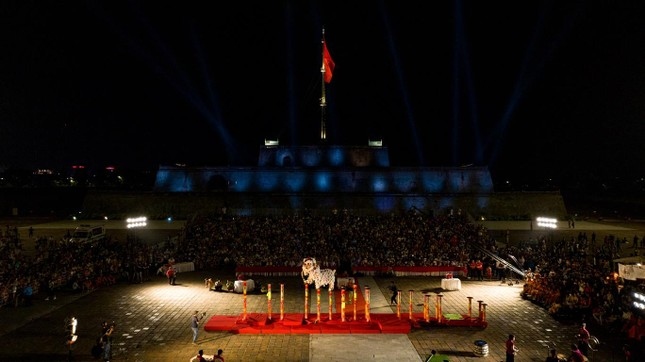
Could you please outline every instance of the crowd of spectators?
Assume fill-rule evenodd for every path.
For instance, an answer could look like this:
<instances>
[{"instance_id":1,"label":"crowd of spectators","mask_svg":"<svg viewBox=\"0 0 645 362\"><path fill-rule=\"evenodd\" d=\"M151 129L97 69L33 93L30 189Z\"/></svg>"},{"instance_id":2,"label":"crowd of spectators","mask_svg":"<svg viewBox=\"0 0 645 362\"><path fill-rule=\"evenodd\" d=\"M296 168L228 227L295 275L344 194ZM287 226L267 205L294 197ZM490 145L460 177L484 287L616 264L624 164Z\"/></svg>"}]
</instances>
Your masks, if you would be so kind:
<instances>
[{"instance_id":1,"label":"crowd of spectators","mask_svg":"<svg viewBox=\"0 0 645 362\"><path fill-rule=\"evenodd\" d=\"M47 299L56 297L56 291L85 292L121 281L140 283L151 277L154 266L162 264L171 257L170 251L159 245L149 245L130 238L123 241L109 237L95 243L69 243L69 238L55 239L51 237L42 236L35 238L35 254L29 255L24 251L17 228L8 226L0 237L0 307L25 305L30 298L24 292L30 290L33 295L47 295ZM173 245L169 240L164 246Z\"/></svg>"},{"instance_id":2,"label":"crowd of spectators","mask_svg":"<svg viewBox=\"0 0 645 362\"><path fill-rule=\"evenodd\" d=\"M231 265L256 266L298 266L304 257L310 256L315 257L322 268L345 269L348 273L352 266L429 266L446 265L465 266L471 257L469 245L482 242L494 248L494 241L477 225L469 222L463 216L445 216L429 217L418 212L400 214L361 216L342 211L327 216L297 215L275 217L223 216L212 218L203 217L192 220L186 224L184 237L186 241L178 251L178 259L194 261L197 268Z\"/></svg>"},{"instance_id":3,"label":"crowd of spectators","mask_svg":"<svg viewBox=\"0 0 645 362\"><path fill-rule=\"evenodd\" d=\"M521 295L544 307L556 318L565 318L570 320L591 322L598 333L603 333L607 336L613 334L623 336L628 343L624 347L641 356L645 351L645 320L638 311L633 309L634 291L644 292L643 285L638 282L621 280L612 261L619 257L627 241L607 234L601 242L597 242L595 233L590 238L582 231L577 237L548 243L541 239L535 250L529 245L520 246L517 250L509 250L510 253L527 254L535 257L534 269L528 271ZM638 253L638 245L635 240L632 253Z\"/></svg>"},{"instance_id":4,"label":"crowd of spectators","mask_svg":"<svg viewBox=\"0 0 645 362\"><path fill-rule=\"evenodd\" d=\"M402 214L374 215L357 215L345 210L322 216L304 213L282 216L196 216L188 222L177 236L156 244L146 244L133 239L121 241L107 237L98 244L78 244L42 237L36 239L36 255L28 258L23 251L17 228L7 227L0 239L0 305L17 305L25 288L29 286L37 296L43 289L62 288L81 292L122 281L140 283L150 278L158 268L170 260L194 262L196 270L231 266L299 266L304 257L315 257L323 268L334 268L340 273L351 273L352 266L457 266L466 268L475 261L484 265L476 273L478 279L482 279L481 269L486 270L485 278L509 279L508 269L499 266L498 258L509 260L526 272L522 295L549 310L554 316L593 320L597 324L630 330L630 324L641 322L626 308L631 298L624 291L634 288L618 278L612 260L618 255L620 246L609 234L597 243L595 234L589 239L584 232L569 240L549 240L546 236L514 245L497 242L487 230L460 214L429 216L415 210Z\"/></svg>"},{"instance_id":5,"label":"crowd of spectators","mask_svg":"<svg viewBox=\"0 0 645 362\"><path fill-rule=\"evenodd\" d=\"M528 276L524 285L523 296L549 309L549 312L557 316L577 318L593 317L598 324L610 324L620 318L622 311L620 290L622 286L613 266L612 260L618 255L611 236L606 237L602 244L592 243L585 233L580 232L577 238L565 239L548 243L541 239L535 250L528 246L522 248L527 252L540 258L534 261L534 268Z\"/></svg>"},{"instance_id":6,"label":"crowd of spectators","mask_svg":"<svg viewBox=\"0 0 645 362\"><path fill-rule=\"evenodd\" d=\"M580 320L593 318L596 324L608 325L624 323L630 314L625 306L631 302L628 293L620 293L624 283L618 277L612 260L620 255L621 247L612 235L606 235L601 242L583 232L571 239L550 240L545 236L515 244L498 243L486 229L457 214L432 217L416 212L394 215L361 216L343 212L326 216L297 215L278 217L208 217L194 219L186 225L185 240L191 240L181 247L179 259L194 260L197 269L227 265L262 266L297 266L304 256L315 256L323 268L333 268L342 272L351 272L351 266L457 266L469 269L469 278L494 278L502 281L521 277L500 266L495 256L508 260L525 272L523 296L546 308L556 317ZM468 267L481 261L479 272Z\"/></svg>"}]
</instances>

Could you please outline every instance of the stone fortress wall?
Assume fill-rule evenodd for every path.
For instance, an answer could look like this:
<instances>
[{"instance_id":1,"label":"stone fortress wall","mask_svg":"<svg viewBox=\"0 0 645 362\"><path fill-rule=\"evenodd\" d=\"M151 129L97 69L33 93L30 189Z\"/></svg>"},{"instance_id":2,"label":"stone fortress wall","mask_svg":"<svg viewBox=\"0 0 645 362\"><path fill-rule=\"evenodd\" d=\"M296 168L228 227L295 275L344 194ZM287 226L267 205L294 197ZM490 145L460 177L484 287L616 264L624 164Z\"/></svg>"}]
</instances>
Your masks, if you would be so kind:
<instances>
[{"instance_id":1,"label":"stone fortress wall","mask_svg":"<svg viewBox=\"0 0 645 362\"><path fill-rule=\"evenodd\" d=\"M119 219L137 215L145 215L152 219L163 219L170 217L177 219L187 219L196 214L215 215L225 212L230 215L280 215L307 212L321 215L345 209L357 214L397 213L415 210L430 214L439 215L449 212L463 212L475 219L498 220L527 220L540 214L564 219L568 216L562 196L557 192L545 192L497 193L474 195L469 194L439 195L405 195L393 194L376 196L369 194L312 194L304 195L212 192L208 193L174 193L106 192L92 191L87 193L82 206L82 213L87 218L99 218L103 216Z\"/></svg>"},{"instance_id":2,"label":"stone fortress wall","mask_svg":"<svg viewBox=\"0 0 645 362\"><path fill-rule=\"evenodd\" d=\"M123 219L133 216L144 215L151 219L187 219L197 214L272 215L302 213L328 214L335 211L348 210L356 214L376 214L399 213L414 210L433 215L439 215L451 212L462 212L474 219L499 220L526 220L542 215L566 219L567 212L563 198L559 192L495 192L489 170L485 167L390 167L387 147L318 145L320 146L264 146L260 148L258 165L254 167L205 167L159 166L152 189L141 191L108 190L93 188L69 188L0 189L0 215L76 217L82 219Z\"/></svg>"}]
</instances>

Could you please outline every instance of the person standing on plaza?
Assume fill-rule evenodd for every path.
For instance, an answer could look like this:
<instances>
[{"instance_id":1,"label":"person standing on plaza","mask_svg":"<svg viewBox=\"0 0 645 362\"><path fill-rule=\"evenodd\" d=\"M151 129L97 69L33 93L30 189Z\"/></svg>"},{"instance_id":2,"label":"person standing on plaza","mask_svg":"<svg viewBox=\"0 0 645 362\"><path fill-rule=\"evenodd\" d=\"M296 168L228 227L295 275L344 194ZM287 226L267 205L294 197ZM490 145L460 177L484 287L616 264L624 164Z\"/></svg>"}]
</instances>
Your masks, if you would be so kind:
<instances>
[{"instance_id":1,"label":"person standing on plaza","mask_svg":"<svg viewBox=\"0 0 645 362\"><path fill-rule=\"evenodd\" d=\"M476 278L477 269L476 268L476 263L474 259L471 259L468 266L468 273L467 277L468 279L472 279Z\"/></svg>"},{"instance_id":2,"label":"person standing on plaza","mask_svg":"<svg viewBox=\"0 0 645 362\"><path fill-rule=\"evenodd\" d=\"M18 279L15 279L15 280L12 286L12 295L11 299L12 301L13 307L18 307L21 299L22 291L22 290L19 291L18 285L19 287Z\"/></svg>"},{"instance_id":3,"label":"person standing on plaza","mask_svg":"<svg viewBox=\"0 0 645 362\"><path fill-rule=\"evenodd\" d=\"M496 276L497 278L500 282L504 281L506 274L505 276L506 267L504 263L500 260L497 260L495 267L496 272Z\"/></svg>"},{"instance_id":4,"label":"person standing on plaza","mask_svg":"<svg viewBox=\"0 0 645 362\"><path fill-rule=\"evenodd\" d=\"M515 339L516 341L515 335L511 334L510 333L506 342L505 341L506 353L506 362L514 362L516 353L520 350L515 346Z\"/></svg>"},{"instance_id":5,"label":"person standing on plaza","mask_svg":"<svg viewBox=\"0 0 645 362\"><path fill-rule=\"evenodd\" d=\"M391 292L391 299L390 301L391 305L395 305L397 304L398 290L397 286L396 286L394 281L391 281L391 283L389 287L389 289Z\"/></svg>"},{"instance_id":6,"label":"person standing on plaza","mask_svg":"<svg viewBox=\"0 0 645 362\"><path fill-rule=\"evenodd\" d=\"M108 324L108 322L104 321L101 328L102 330L101 340L103 349L103 357L104 361L109 361L112 355L111 351L112 341L112 335L114 331L115 325L114 321L112 324Z\"/></svg>"},{"instance_id":7,"label":"person standing on plaza","mask_svg":"<svg viewBox=\"0 0 645 362\"><path fill-rule=\"evenodd\" d=\"M199 324L201 320L202 320L206 313L204 312L200 315L199 316L199 311L195 311L191 317L191 324L190 324L193 334L192 343L197 345L196 341L198 337L199 329Z\"/></svg>"},{"instance_id":8,"label":"person standing on plaza","mask_svg":"<svg viewBox=\"0 0 645 362\"><path fill-rule=\"evenodd\" d=\"M48 278L50 279L45 282L45 289L47 292L47 296L45 300L47 301L51 300L55 300L57 299L55 291L55 282L52 278Z\"/></svg>"},{"instance_id":9,"label":"person standing on plaza","mask_svg":"<svg viewBox=\"0 0 645 362\"><path fill-rule=\"evenodd\" d=\"M69 316L64 320L65 326L65 331L67 335L66 338L65 343L68 348L68 361L72 361L72 352L73 350L72 345L77 342L78 337L77 333L78 321L73 314Z\"/></svg>"},{"instance_id":10,"label":"person standing on plaza","mask_svg":"<svg viewBox=\"0 0 645 362\"><path fill-rule=\"evenodd\" d=\"M33 303L33 288L30 281L28 280L22 292L26 307L27 306L31 306Z\"/></svg>"},{"instance_id":11,"label":"person standing on plaza","mask_svg":"<svg viewBox=\"0 0 645 362\"><path fill-rule=\"evenodd\" d=\"M589 342L591 337L590 333L586 328L586 323L582 323L578 333L578 347L582 354L588 357L589 349Z\"/></svg>"},{"instance_id":12,"label":"person standing on plaza","mask_svg":"<svg viewBox=\"0 0 645 362\"><path fill-rule=\"evenodd\" d=\"M477 278L477 280L482 281L484 280L484 266L483 262L479 259L477 259L475 263L475 267L476 271L475 274Z\"/></svg>"},{"instance_id":13,"label":"person standing on plaza","mask_svg":"<svg viewBox=\"0 0 645 362\"><path fill-rule=\"evenodd\" d=\"M176 285L176 272L175 268L171 265L170 265L167 270L166 273L167 278L170 285Z\"/></svg>"}]
</instances>

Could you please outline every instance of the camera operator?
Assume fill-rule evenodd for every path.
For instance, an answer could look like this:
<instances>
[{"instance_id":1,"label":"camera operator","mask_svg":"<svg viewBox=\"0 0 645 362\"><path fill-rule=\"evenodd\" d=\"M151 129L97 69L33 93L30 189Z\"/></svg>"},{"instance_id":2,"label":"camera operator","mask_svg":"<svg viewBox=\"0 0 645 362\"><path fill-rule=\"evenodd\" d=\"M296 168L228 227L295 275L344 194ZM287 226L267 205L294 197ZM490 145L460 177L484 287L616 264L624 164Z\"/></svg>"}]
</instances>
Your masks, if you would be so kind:
<instances>
[{"instance_id":1,"label":"camera operator","mask_svg":"<svg viewBox=\"0 0 645 362\"><path fill-rule=\"evenodd\" d=\"M75 344L79 336L76 333L78 324L78 320L72 315L68 316L70 317L66 317L64 321L65 325L65 330L66 336L65 343L68 348L68 354L69 352L68 360L72 360L72 356L73 344Z\"/></svg>"},{"instance_id":2,"label":"camera operator","mask_svg":"<svg viewBox=\"0 0 645 362\"><path fill-rule=\"evenodd\" d=\"M191 325L190 325L193 332L193 336L192 341L193 344L198 344L196 343L198 336L199 328L199 324L206 314L204 311L200 316L199 311L195 311L192 316L191 319Z\"/></svg>"},{"instance_id":3,"label":"camera operator","mask_svg":"<svg viewBox=\"0 0 645 362\"><path fill-rule=\"evenodd\" d=\"M108 361L111 359L111 355L112 335L114 331L115 327L115 322L108 324L108 321L103 321L101 329L102 329L101 334L100 340L102 344L103 350L103 357L104 361Z\"/></svg>"}]
</instances>

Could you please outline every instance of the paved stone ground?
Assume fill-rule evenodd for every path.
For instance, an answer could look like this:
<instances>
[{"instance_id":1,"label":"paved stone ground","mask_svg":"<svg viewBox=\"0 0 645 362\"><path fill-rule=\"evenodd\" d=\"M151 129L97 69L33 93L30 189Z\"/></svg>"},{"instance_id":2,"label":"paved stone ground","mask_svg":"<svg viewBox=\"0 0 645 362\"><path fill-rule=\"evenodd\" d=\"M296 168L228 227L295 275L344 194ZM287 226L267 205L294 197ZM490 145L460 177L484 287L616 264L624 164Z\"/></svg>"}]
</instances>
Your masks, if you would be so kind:
<instances>
[{"instance_id":1,"label":"paved stone ground","mask_svg":"<svg viewBox=\"0 0 645 362\"><path fill-rule=\"evenodd\" d=\"M444 313L468 314L468 295L487 304L488 327L484 329L471 327L438 327L414 330L409 335L236 335L225 332L210 333L200 330L199 346L191 344L190 316L195 309L209 314L239 315L243 312L242 294L209 292L203 285L204 277L233 278L232 271L198 271L180 274L177 286L169 286L164 277L157 276L141 284L122 283L86 294L61 295L54 302L37 298L33 306L0 309L1 320L0 361L67 361L70 353L64 344L64 319L72 314L78 318L78 341L71 352L73 361L93 361L90 350L103 320L114 320L117 326L113 349L113 361L187 361L201 348L209 355L222 347L228 361L424 361L433 349L449 357L449 361L503 361L504 341L509 333L515 333L520 351L517 361L544 361L547 351L547 343L551 342L565 350L573 341L578 325L572 322L559 322L550 317L544 309L520 298L521 284L508 285L493 281L479 281L463 280L461 291L443 291L442 308ZM413 307L415 312L422 312L424 293L432 293L440 288L440 277L396 277L397 286L403 290L414 290ZM297 312L302 310L301 280L297 277L261 278L276 285L285 283L285 312ZM372 292L372 313L395 312L395 307L388 305L386 298L390 278L359 278L359 283L370 285ZM620 342L612 339L604 342L594 357L595 361L620 361ZM247 295L248 312L266 312L266 296L259 294ZM485 357L476 357L474 343L477 339L487 341L490 353ZM477 303L473 302L473 313L477 313ZM435 304L431 296L431 316ZM405 308L409 304L404 293Z\"/></svg>"},{"instance_id":2,"label":"paved stone ground","mask_svg":"<svg viewBox=\"0 0 645 362\"><path fill-rule=\"evenodd\" d=\"M32 307L0 308L0 361L95 361L90 352L102 322L114 320L117 326L113 348L113 361L189 361L199 348L209 355L222 348L228 361L425 361L433 348L453 361L504 361L504 343L509 333L515 334L520 351L516 360L542 362L547 357L547 343L553 343L566 353L577 331L577 321L556 321L542 308L520 298L521 284L506 285L495 281L462 280L462 290L443 292L442 307L444 313L468 313L468 296L486 303L488 327L484 329L469 327L438 327L414 330L407 335L378 334L374 335L236 335L225 332L210 333L200 330L199 345L191 344L190 316L194 310L205 311L209 314L240 315L242 311L242 294L209 292L204 286L203 278L234 279L233 271L206 270L180 274L177 287L168 285L165 278L156 276L141 284L122 283L86 294L60 294L54 302L37 297ZM440 277L395 277L396 283L401 290L415 290L412 303L416 312L421 312L425 293L432 293L440 289ZM613 330L592 327L590 331L602 341L599 350L591 356L591 361L622 361L620 334ZM263 283L286 284L285 311L290 313L302 311L301 280L297 277L257 278ZM379 313L396 311L387 302L389 278L359 278L359 283L370 286L372 293L372 312ZM79 319L78 331L79 339L70 352L64 344L64 319L72 314ZM619 232L642 235L642 230L622 225L578 225L578 230L595 230L599 234ZM252 293L247 298L248 311L266 312L266 296ZM475 340L487 341L489 354L483 357L475 355ZM514 228L515 224L497 225L497 231ZM42 228L37 232L47 232L52 228ZM404 305L408 301L404 292ZM431 301L431 314L435 304Z\"/></svg>"}]
</instances>

